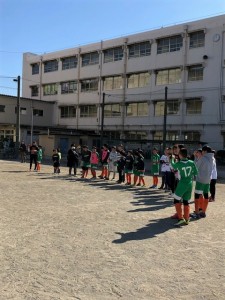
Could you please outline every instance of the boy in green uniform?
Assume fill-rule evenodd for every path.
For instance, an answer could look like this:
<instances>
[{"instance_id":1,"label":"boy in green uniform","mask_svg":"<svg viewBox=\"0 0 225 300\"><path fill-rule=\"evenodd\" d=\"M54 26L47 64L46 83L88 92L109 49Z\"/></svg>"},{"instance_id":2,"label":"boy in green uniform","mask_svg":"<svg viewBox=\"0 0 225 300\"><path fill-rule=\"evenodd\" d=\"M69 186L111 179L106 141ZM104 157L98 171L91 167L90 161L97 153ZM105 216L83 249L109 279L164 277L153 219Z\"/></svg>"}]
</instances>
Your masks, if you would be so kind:
<instances>
[{"instance_id":1,"label":"boy in green uniform","mask_svg":"<svg viewBox=\"0 0 225 300\"><path fill-rule=\"evenodd\" d=\"M179 153L179 155L180 161L176 162L174 162L174 158L172 158L171 163L171 164L174 169L174 170L178 170L180 179L175 191L174 196L174 203L177 214L179 219L175 226L188 225L189 221L190 208L189 203L191 198L193 185L193 177L197 175L198 173L197 167L193 161L187 159L187 150L186 148L182 148ZM183 213L182 210L182 203L183 205Z\"/></svg>"},{"instance_id":2,"label":"boy in green uniform","mask_svg":"<svg viewBox=\"0 0 225 300\"><path fill-rule=\"evenodd\" d=\"M158 150L155 148L153 148L152 155L152 164L151 171L153 178L153 185L149 188L157 188L159 172L160 157L158 153Z\"/></svg>"}]
</instances>

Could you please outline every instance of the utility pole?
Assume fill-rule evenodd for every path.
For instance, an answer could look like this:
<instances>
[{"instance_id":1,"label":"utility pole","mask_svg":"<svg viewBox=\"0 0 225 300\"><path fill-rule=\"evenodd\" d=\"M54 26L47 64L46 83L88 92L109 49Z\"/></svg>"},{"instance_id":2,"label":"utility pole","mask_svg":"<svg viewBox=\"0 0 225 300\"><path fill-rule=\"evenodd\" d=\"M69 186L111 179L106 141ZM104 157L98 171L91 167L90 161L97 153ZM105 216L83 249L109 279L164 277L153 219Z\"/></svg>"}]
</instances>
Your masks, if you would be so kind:
<instances>
[{"instance_id":1,"label":"utility pole","mask_svg":"<svg viewBox=\"0 0 225 300\"><path fill-rule=\"evenodd\" d=\"M103 145L104 128L104 114L105 98L105 93L103 92L102 102L101 109L102 107L101 114L101 128L100 143L100 147L104 146Z\"/></svg>"},{"instance_id":2,"label":"utility pole","mask_svg":"<svg viewBox=\"0 0 225 300\"><path fill-rule=\"evenodd\" d=\"M163 131L163 152L166 147L166 142L167 126L167 101L168 87L165 87L165 94L164 109L164 116Z\"/></svg>"},{"instance_id":3,"label":"utility pole","mask_svg":"<svg viewBox=\"0 0 225 300\"><path fill-rule=\"evenodd\" d=\"M19 76L18 75L17 79L13 79L13 81L17 82L17 102L16 119L16 151L17 151L16 155L18 155L18 151L20 142L20 81L21 77Z\"/></svg>"}]
</instances>

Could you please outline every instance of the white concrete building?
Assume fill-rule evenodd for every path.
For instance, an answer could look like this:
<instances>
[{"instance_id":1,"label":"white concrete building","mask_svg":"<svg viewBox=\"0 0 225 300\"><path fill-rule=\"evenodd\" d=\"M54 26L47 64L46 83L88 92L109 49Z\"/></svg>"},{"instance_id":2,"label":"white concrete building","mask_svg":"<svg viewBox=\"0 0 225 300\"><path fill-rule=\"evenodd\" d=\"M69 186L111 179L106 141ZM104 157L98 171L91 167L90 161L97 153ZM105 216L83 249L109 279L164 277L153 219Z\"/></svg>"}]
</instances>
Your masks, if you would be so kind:
<instances>
[{"instance_id":1,"label":"white concrete building","mask_svg":"<svg viewBox=\"0 0 225 300\"><path fill-rule=\"evenodd\" d=\"M163 139L165 94L165 87L168 87L166 128L167 136L167 141L203 141L209 143L214 149L223 149L225 144L225 55L225 14L215 17L145 32L70 49L41 55L30 53L25 53L23 59L23 78L22 95L29 98L52 101L57 101L58 109L55 119L55 123L68 129L87 131L91 133L100 133L104 124L104 132L109 140L122 138L138 140L151 140L158 141ZM104 106L104 114L101 113Z\"/></svg>"}]
</instances>

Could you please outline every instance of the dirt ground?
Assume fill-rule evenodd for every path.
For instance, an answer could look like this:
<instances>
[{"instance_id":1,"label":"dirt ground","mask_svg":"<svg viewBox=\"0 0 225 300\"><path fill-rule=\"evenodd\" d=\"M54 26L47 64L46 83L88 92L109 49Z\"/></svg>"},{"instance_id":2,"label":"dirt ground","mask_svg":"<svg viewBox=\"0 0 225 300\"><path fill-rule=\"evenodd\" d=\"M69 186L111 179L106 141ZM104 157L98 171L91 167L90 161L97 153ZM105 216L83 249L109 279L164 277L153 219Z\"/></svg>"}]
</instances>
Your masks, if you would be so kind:
<instances>
[{"instance_id":1,"label":"dirt ground","mask_svg":"<svg viewBox=\"0 0 225 300\"><path fill-rule=\"evenodd\" d=\"M112 181L93 181L67 176L68 168L61 168L61 175L52 175L52 166L44 165L40 173L28 172L28 165L16 162L0 161L0 266L0 299L37 300L64 299L99 300L129 299L164 300L170 299L187 300L205 300L225 299L225 212L224 205L225 185L217 182L217 194L215 202L209 204L207 218L190 222L190 224L181 228L174 228L174 221L170 217L174 212L173 201L167 193L157 190L119 185ZM152 183L152 177L146 176L147 187Z\"/></svg>"}]
</instances>

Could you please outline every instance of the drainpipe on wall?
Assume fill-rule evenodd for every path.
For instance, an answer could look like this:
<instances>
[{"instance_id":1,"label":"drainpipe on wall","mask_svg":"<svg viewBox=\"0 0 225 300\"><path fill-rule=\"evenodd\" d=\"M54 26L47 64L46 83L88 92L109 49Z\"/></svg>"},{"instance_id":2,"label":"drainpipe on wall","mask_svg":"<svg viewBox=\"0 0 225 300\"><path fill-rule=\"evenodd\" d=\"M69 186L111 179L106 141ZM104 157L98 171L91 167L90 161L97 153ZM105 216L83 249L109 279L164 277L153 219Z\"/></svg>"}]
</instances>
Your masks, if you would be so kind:
<instances>
[{"instance_id":1,"label":"drainpipe on wall","mask_svg":"<svg viewBox=\"0 0 225 300\"><path fill-rule=\"evenodd\" d=\"M41 55L40 60L40 89L39 100L42 100L42 77L43 63L43 58Z\"/></svg>"},{"instance_id":2,"label":"drainpipe on wall","mask_svg":"<svg viewBox=\"0 0 225 300\"><path fill-rule=\"evenodd\" d=\"M103 42L102 40L100 44L99 59L99 106L97 124L98 131L100 128L100 122L102 114L102 109L104 109L104 106L102 104L102 99L103 99L102 95L103 91L102 76L102 68L103 52Z\"/></svg>"},{"instance_id":3,"label":"drainpipe on wall","mask_svg":"<svg viewBox=\"0 0 225 300\"><path fill-rule=\"evenodd\" d=\"M126 106L126 82L127 64L127 46L128 38L125 38L124 41L124 55L123 62L124 60L123 69L123 90L122 107L122 124L121 135L120 133L122 139L123 138L125 137L124 130L125 124Z\"/></svg>"},{"instance_id":4,"label":"drainpipe on wall","mask_svg":"<svg viewBox=\"0 0 225 300\"><path fill-rule=\"evenodd\" d=\"M187 78L186 73L187 75L186 67L187 63L187 59L188 41L188 25L185 25L184 27L184 31L183 35L184 39L184 50L183 59L182 72L183 74L182 79L183 83L182 88L181 105L181 123L179 135L180 140L182 136L182 130L184 127L184 120L183 116L185 115L185 110L184 112L185 106L185 102L186 86Z\"/></svg>"},{"instance_id":5,"label":"drainpipe on wall","mask_svg":"<svg viewBox=\"0 0 225 300\"><path fill-rule=\"evenodd\" d=\"M79 108L80 100L80 87L81 89L80 80L80 76L81 60L81 48L79 48L78 51L78 69L77 84L77 108ZM79 127L78 109L76 109L76 110L76 127L77 131Z\"/></svg>"},{"instance_id":6,"label":"drainpipe on wall","mask_svg":"<svg viewBox=\"0 0 225 300\"><path fill-rule=\"evenodd\" d=\"M225 64L225 60L223 56L224 48L224 42L225 42L224 38L225 30L223 30L221 34L221 60L220 77L220 83L219 92L220 102L219 100L220 106L220 121L224 122L225 120L223 116L224 115L223 98L223 88L224 74ZM225 28L225 24L223 24L223 28Z\"/></svg>"}]
</instances>

